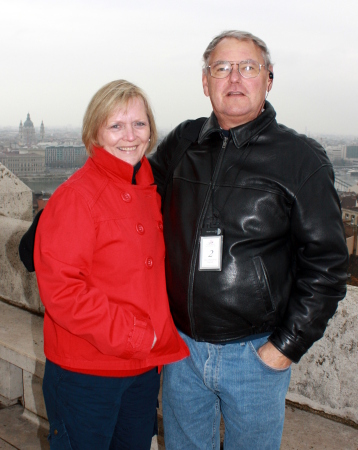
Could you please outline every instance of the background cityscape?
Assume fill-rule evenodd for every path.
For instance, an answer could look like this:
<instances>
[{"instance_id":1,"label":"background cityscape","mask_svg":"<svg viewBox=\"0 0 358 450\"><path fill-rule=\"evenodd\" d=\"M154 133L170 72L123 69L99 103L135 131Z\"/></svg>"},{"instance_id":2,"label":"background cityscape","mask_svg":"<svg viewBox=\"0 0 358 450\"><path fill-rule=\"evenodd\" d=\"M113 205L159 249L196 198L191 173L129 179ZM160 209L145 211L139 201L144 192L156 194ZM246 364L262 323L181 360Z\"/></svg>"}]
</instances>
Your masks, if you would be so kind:
<instances>
[{"instance_id":1,"label":"background cityscape","mask_svg":"<svg viewBox=\"0 0 358 450\"><path fill-rule=\"evenodd\" d=\"M81 140L81 129L72 127L52 128L47 128L43 120L36 128L28 112L25 120L20 119L18 128L12 127L0 129L0 162L32 189L34 198L34 214L39 209L38 200L42 200L40 208L44 206L47 200L57 187L79 168L83 165L87 157L86 150ZM336 189L340 192L347 192L358 193L358 138L335 135L314 135L313 137L323 146L335 169L336 179ZM159 131L159 143L165 135L165 130Z\"/></svg>"}]
</instances>

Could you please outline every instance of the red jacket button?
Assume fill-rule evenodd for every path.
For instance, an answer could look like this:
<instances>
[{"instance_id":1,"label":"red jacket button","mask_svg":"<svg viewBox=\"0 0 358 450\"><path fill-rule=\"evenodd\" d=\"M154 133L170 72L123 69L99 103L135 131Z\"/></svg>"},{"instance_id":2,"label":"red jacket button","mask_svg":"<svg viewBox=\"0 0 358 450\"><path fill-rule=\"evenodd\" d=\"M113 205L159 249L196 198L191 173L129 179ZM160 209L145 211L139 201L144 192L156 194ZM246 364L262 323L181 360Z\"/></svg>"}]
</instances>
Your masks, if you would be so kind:
<instances>
[{"instance_id":1,"label":"red jacket button","mask_svg":"<svg viewBox=\"0 0 358 450\"><path fill-rule=\"evenodd\" d=\"M131 195L127 192L122 192L121 195L122 200L126 202L130 202L132 199Z\"/></svg>"},{"instance_id":2,"label":"red jacket button","mask_svg":"<svg viewBox=\"0 0 358 450\"><path fill-rule=\"evenodd\" d=\"M142 234L140 235L144 234L145 230L142 224L138 223L137 225L136 223L136 231L139 233L137 234Z\"/></svg>"},{"instance_id":3,"label":"red jacket button","mask_svg":"<svg viewBox=\"0 0 358 450\"><path fill-rule=\"evenodd\" d=\"M148 268L152 268L153 266L153 259L149 257L147 258L146 259L145 263L147 267Z\"/></svg>"},{"instance_id":4,"label":"red jacket button","mask_svg":"<svg viewBox=\"0 0 358 450\"><path fill-rule=\"evenodd\" d=\"M160 220L158 223L158 229L161 231L163 231L163 224Z\"/></svg>"}]
</instances>

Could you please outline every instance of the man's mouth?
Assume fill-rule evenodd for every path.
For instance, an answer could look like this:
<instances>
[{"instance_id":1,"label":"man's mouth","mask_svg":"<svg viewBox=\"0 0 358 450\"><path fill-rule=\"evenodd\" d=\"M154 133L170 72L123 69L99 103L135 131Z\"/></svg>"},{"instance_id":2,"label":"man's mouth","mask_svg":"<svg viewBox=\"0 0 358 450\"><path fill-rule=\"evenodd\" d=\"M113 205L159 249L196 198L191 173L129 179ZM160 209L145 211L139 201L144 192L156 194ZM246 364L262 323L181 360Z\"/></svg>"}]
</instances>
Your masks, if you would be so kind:
<instances>
[{"instance_id":1,"label":"man's mouth","mask_svg":"<svg viewBox=\"0 0 358 450\"><path fill-rule=\"evenodd\" d=\"M226 95L231 96L243 96L244 94L242 92L238 91L231 91Z\"/></svg>"}]
</instances>

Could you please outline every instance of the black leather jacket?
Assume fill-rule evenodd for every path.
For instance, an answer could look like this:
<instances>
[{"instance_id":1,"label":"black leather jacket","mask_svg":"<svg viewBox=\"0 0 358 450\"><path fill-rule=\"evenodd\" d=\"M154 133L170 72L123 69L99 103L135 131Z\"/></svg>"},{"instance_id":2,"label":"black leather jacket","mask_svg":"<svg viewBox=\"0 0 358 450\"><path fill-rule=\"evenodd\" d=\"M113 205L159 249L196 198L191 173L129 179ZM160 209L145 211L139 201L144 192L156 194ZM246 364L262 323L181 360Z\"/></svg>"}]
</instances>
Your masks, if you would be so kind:
<instances>
[{"instance_id":1,"label":"black leather jacket","mask_svg":"<svg viewBox=\"0 0 358 450\"><path fill-rule=\"evenodd\" d=\"M264 332L271 332L269 340L285 355L296 363L313 343L321 337L340 300L345 296L348 258L338 196L334 187L334 176L331 164L322 147L315 141L276 123L274 108L267 102L265 110L256 120L230 130L229 138L224 137L214 114L203 124L198 141L192 144L176 167L169 183L163 205L164 229L167 253L166 262L167 286L173 318L179 329L196 340L214 343L221 343ZM223 230L223 258L221 271L198 271L199 237L209 225ZM166 137L150 160L159 191L163 188L166 173L183 131L189 125L189 121L181 124Z\"/></svg>"}]
</instances>

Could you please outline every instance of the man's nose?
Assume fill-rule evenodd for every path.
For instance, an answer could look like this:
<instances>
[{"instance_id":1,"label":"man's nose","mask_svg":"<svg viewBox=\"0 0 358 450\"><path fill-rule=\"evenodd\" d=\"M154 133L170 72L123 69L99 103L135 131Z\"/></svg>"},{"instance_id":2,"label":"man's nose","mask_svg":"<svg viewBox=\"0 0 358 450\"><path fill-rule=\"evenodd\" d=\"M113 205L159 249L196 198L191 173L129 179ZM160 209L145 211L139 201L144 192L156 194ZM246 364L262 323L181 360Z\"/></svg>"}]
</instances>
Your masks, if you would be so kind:
<instances>
[{"instance_id":1,"label":"man's nose","mask_svg":"<svg viewBox=\"0 0 358 450\"><path fill-rule=\"evenodd\" d=\"M241 81L241 75L239 72L239 68L237 64L233 64L232 67L232 69L230 73L230 81L234 83L234 82L238 82Z\"/></svg>"}]
</instances>

